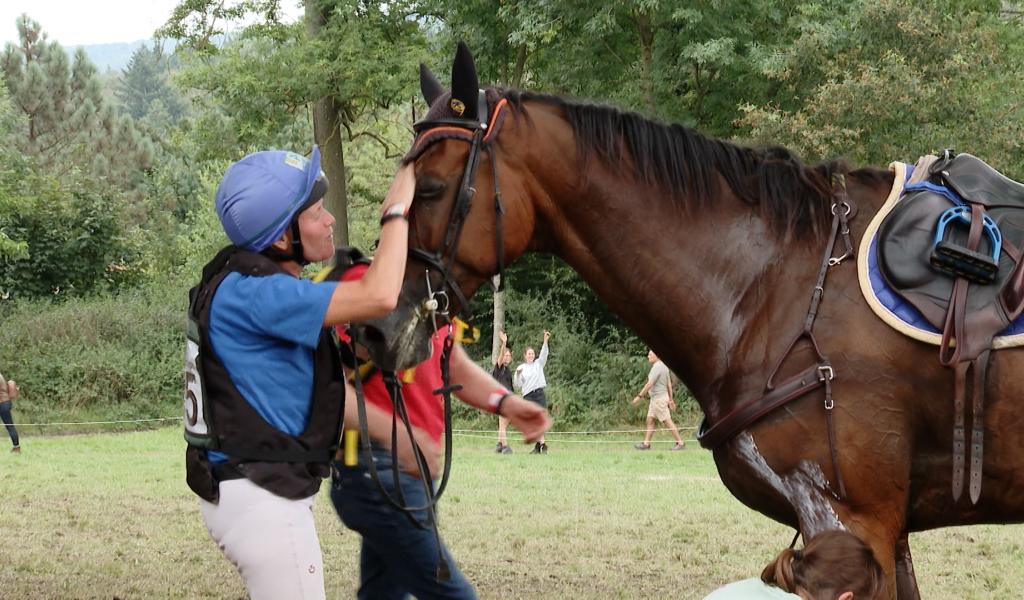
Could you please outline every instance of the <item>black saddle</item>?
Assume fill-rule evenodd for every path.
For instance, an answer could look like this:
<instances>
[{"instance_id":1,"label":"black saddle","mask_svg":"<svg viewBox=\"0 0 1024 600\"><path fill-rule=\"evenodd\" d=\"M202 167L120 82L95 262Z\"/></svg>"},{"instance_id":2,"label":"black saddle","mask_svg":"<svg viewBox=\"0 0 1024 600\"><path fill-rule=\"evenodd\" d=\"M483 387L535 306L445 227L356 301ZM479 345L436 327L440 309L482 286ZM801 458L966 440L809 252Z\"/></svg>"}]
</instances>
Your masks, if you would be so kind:
<instances>
[{"instance_id":1,"label":"black saddle","mask_svg":"<svg viewBox=\"0 0 1024 600\"><path fill-rule=\"evenodd\" d=\"M883 275L891 287L920 311L931 324L940 329L944 326L955 279L933 267L931 256L935 243L935 230L940 216L955 204L948 197L927 188L908 193L885 218L879 228L878 241L879 262ZM1020 247L1024 246L1024 186L1004 176L983 161L968 153L940 159L931 167L928 183L953 189L968 206L975 204L984 208L984 213L998 226L1003 242L995 278L990 285L971 285L966 298L966 313L973 313L987 306L1003 304L1002 311L1006 313L1005 328L1020 314L1019 300L1014 297L1012 275L1017 268ZM954 227L947 235L947 240L966 247L970 233L967 227ZM976 250L979 254L987 255L991 249L989 239L982 237Z\"/></svg>"},{"instance_id":2,"label":"black saddle","mask_svg":"<svg viewBox=\"0 0 1024 600\"><path fill-rule=\"evenodd\" d=\"M931 166L925 184L913 186L882 221L878 234L878 257L882 274L892 288L943 333L939 357L941 363L955 371L953 496L958 499L962 490L965 456L965 402L970 385L973 403L972 457L970 487L972 501L976 503L980 495L984 419L983 404L987 363L995 335L1008 327L1024 311L1024 263L1020 254L1024 243L1024 185L1009 179L973 155L947 152ZM959 221L947 230L939 229L940 219L947 224ZM943 219L954 210L960 219ZM973 377L968 381L968 371L973 369Z\"/></svg>"}]
</instances>

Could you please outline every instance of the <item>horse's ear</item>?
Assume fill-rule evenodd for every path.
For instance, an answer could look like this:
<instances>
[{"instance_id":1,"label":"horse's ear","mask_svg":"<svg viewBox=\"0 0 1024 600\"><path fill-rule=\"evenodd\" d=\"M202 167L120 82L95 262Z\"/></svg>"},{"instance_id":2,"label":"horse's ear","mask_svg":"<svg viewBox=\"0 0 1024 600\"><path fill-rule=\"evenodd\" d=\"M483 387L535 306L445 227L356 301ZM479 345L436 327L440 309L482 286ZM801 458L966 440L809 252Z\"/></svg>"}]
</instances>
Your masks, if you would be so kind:
<instances>
[{"instance_id":1,"label":"horse's ear","mask_svg":"<svg viewBox=\"0 0 1024 600\"><path fill-rule=\"evenodd\" d=\"M453 65L452 74L452 91L450 107L459 117L473 120L477 118L479 83L474 60L466 44L460 41L458 46Z\"/></svg>"},{"instance_id":2,"label":"horse's ear","mask_svg":"<svg viewBox=\"0 0 1024 600\"><path fill-rule=\"evenodd\" d=\"M420 63L420 83L421 91L428 106L429 107L433 105L437 98L441 96L444 92L443 88L436 77L432 72L425 64Z\"/></svg>"}]
</instances>

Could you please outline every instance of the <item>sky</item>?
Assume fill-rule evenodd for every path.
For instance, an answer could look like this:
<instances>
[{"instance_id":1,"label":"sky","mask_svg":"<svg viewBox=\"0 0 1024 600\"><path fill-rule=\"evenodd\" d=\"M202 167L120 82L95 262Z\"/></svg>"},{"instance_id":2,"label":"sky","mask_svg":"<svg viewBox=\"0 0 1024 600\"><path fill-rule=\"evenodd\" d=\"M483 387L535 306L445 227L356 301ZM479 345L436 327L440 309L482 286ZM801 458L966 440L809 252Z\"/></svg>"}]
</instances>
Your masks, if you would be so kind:
<instances>
[{"instance_id":1,"label":"sky","mask_svg":"<svg viewBox=\"0 0 1024 600\"><path fill-rule=\"evenodd\" d=\"M0 0L0 44L17 41L18 37L15 21L20 14L26 13L41 25L51 41L57 41L63 46L125 42L130 42L151 37L155 30L166 22L178 0ZM301 13L298 0L282 0L281 4L288 19L298 18Z\"/></svg>"}]
</instances>

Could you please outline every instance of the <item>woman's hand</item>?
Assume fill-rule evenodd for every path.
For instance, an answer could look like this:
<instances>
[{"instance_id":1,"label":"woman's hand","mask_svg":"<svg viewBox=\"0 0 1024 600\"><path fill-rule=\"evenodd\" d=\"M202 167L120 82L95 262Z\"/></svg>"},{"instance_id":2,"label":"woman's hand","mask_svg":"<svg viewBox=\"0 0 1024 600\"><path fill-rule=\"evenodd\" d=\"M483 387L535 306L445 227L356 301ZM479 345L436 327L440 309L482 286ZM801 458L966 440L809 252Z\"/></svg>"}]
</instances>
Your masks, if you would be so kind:
<instances>
[{"instance_id":1,"label":"woman's hand","mask_svg":"<svg viewBox=\"0 0 1024 600\"><path fill-rule=\"evenodd\" d=\"M398 170L384 199L381 210L382 217L393 214L407 215L411 205L415 190L416 181L415 176L415 163L408 163Z\"/></svg>"},{"instance_id":2,"label":"woman's hand","mask_svg":"<svg viewBox=\"0 0 1024 600\"><path fill-rule=\"evenodd\" d=\"M537 404L524 400L516 394L507 398L501 407L501 415L508 419L510 424L522 433L524 437L524 443L531 443L539 439L551 426L552 422L548 412Z\"/></svg>"}]
</instances>

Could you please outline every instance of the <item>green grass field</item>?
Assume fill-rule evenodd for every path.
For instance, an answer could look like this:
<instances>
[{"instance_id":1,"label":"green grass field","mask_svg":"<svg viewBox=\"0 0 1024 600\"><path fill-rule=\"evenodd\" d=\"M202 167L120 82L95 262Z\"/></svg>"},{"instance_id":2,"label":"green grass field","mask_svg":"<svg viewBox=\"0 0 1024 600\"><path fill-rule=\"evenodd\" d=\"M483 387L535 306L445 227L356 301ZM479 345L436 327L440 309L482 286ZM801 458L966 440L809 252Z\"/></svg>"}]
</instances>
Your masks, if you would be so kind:
<instances>
[{"instance_id":1,"label":"green grass field","mask_svg":"<svg viewBox=\"0 0 1024 600\"><path fill-rule=\"evenodd\" d=\"M549 456L529 456L525 448L508 457L493 454L490 435L456 437L453 477L442 503L442 533L460 565L482 598L700 598L722 583L759 574L761 567L791 540L793 532L740 505L719 482L710 454L691 444L684 452L636 452L629 443L569 443L564 436L552 435ZM207 535L196 501L184 483L183 442L177 427L148 432L40 438L24 431L23 455L0 454L0 598L237 598L246 596L239 578ZM1023 526L983 526L929 532L911 537L915 564L924 599L1018 598L1024 588ZM316 509L330 599L353 597L357 579L357 536L341 527L325 492L318 497Z\"/></svg>"}]
</instances>

